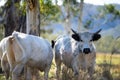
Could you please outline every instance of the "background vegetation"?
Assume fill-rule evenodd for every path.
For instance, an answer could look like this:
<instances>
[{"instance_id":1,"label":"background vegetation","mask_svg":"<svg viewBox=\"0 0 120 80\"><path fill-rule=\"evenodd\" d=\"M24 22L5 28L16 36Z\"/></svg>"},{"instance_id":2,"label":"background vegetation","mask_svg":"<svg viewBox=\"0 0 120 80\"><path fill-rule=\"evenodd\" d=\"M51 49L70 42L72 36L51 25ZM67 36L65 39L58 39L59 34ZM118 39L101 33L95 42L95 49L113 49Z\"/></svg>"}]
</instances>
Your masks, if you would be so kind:
<instances>
[{"instance_id":1,"label":"background vegetation","mask_svg":"<svg viewBox=\"0 0 120 80\"><path fill-rule=\"evenodd\" d=\"M79 14L82 12L82 8L80 11L79 7L80 3L75 0L65 0L62 5L58 5L57 2L58 0L54 0L57 1L54 3L52 3L52 0L39 0L40 6L40 32L41 36L49 40L50 41L54 39L56 39L56 37L67 32L66 27L65 28L66 24L68 28L69 28L73 27L71 26L72 21L74 22L79 21L78 22L82 21L83 24L82 25L80 28L80 29L84 28L84 30L90 30L94 28L101 28L99 27L101 24L110 24L110 23L114 24L113 22L118 19L120 20L120 10L115 8L115 5L113 4L105 5L102 7L97 8L99 14L91 15L91 13L85 21L87 22L84 22L84 20L81 20L81 16L85 15L83 14L84 15ZM103 29L104 32L106 32L106 33L101 33L102 34L102 38L99 41L95 42L96 47L97 51L97 57L96 61L97 65L96 66L96 70L94 76L94 80L120 80L120 43L120 39L118 38L119 39L114 38L113 34L110 32L107 34L106 34L108 29L109 30L109 26L107 29ZM26 2L23 0L20 6L17 2L15 5L17 6L21 13L18 15L23 17L20 18L24 23L26 20L25 21L26 17ZM50 80L56 80L56 77L55 72L56 66L53 59L53 61L51 71L50 70L49 76ZM4 38L5 36L5 22L0 22L0 40ZM57 23L62 23L64 28L59 32L54 30L56 30L57 27L59 29L60 26L51 27L52 24L56 24ZM71 73L68 75L65 74L64 78L63 79L61 74L61 76L62 80L75 80L71 77L72 73ZM3 75L0 75L0 80L5 80L5 79ZM2 7L0 7L0 12L1 12L5 9ZM96 21L99 20L99 23L96 23L94 26L94 21ZM8 7L9 3L3 5ZM0 13L0 16L5 17L5 14L1 15ZM117 26L112 26L110 29L112 28L114 28ZM75 18L75 21L73 20L71 20ZM78 24L77 26L80 25L82 24ZM89 4L85 4L83 5L87 5ZM110 18L107 18L109 17L110 14ZM116 32L119 34L117 31L114 32ZM120 25L120 24L118 21L119 25ZM42 76L41 76L42 78L44 77ZM85 0L80 0L83 1ZM25 18L21 18L24 17L25 17ZM107 17L105 16L109 16ZM22 22L21 24L23 24ZM8 26L7 28L9 28ZM74 28L76 28L75 26ZM84 12L84 9L83 10Z\"/></svg>"}]
</instances>

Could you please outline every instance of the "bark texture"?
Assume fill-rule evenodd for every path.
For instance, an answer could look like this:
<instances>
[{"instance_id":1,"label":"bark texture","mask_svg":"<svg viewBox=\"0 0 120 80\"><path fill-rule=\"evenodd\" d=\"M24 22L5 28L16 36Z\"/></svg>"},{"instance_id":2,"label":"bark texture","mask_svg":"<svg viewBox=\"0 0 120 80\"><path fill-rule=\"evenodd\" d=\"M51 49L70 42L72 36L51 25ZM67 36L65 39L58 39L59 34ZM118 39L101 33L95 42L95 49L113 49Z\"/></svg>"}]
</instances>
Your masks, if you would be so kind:
<instances>
[{"instance_id":1,"label":"bark texture","mask_svg":"<svg viewBox=\"0 0 120 80\"><path fill-rule=\"evenodd\" d=\"M26 30L27 34L30 34L38 36L40 35L40 13L39 0L27 0L27 8L26 12L27 18L27 32Z\"/></svg>"}]
</instances>

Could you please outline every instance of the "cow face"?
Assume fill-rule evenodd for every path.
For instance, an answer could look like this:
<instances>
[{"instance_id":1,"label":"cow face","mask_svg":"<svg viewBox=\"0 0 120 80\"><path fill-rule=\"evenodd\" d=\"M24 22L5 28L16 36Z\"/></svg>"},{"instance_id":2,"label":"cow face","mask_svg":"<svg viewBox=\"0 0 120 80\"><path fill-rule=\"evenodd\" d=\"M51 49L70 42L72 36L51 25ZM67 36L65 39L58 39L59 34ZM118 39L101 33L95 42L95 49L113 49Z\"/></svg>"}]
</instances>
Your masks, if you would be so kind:
<instances>
[{"instance_id":1,"label":"cow face","mask_svg":"<svg viewBox=\"0 0 120 80\"><path fill-rule=\"evenodd\" d=\"M72 30L74 33L73 35L72 33L72 38L78 42L79 44L80 50L81 48L82 53L89 54L87 53L92 53L93 52L95 48L93 42L94 41L96 41L100 39L101 37L102 36L98 33L102 30L100 30L94 33L87 32L81 33L76 33L76 32Z\"/></svg>"}]
</instances>

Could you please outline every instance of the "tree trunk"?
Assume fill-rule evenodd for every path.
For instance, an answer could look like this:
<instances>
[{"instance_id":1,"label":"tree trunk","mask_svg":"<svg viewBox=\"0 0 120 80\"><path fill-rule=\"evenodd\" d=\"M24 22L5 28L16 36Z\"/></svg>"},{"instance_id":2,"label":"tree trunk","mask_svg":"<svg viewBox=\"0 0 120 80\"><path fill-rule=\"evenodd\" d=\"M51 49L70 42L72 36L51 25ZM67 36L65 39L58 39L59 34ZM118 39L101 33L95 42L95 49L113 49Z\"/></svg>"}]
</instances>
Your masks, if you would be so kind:
<instances>
[{"instance_id":1,"label":"tree trunk","mask_svg":"<svg viewBox=\"0 0 120 80\"><path fill-rule=\"evenodd\" d=\"M38 36L40 35L40 12L39 8L40 10L39 5L39 0L27 0L27 9L26 13L27 17L27 22L26 27L27 25L27 32L26 30L27 34L30 34Z\"/></svg>"},{"instance_id":2,"label":"tree trunk","mask_svg":"<svg viewBox=\"0 0 120 80\"><path fill-rule=\"evenodd\" d=\"M19 26L16 30L19 32L27 33L26 32L26 15L22 15L22 13L19 20Z\"/></svg>"},{"instance_id":3,"label":"tree trunk","mask_svg":"<svg viewBox=\"0 0 120 80\"><path fill-rule=\"evenodd\" d=\"M61 11L62 17L63 15L64 21L63 20L64 23L64 27L66 31L67 34L71 34L71 30L69 29L71 29L71 25L70 20L71 19L70 14L70 4L69 0L67 0L67 4L66 2L65 8L64 6L60 6L56 3L58 3L58 0L55 0L55 3L60 11ZM66 10L63 10L64 9Z\"/></svg>"},{"instance_id":4,"label":"tree trunk","mask_svg":"<svg viewBox=\"0 0 120 80\"><path fill-rule=\"evenodd\" d=\"M27 1L26 4L27 2L26 8L27 6L26 15L26 23L27 21L26 26L26 30L27 34L30 34L38 36L40 35L40 11L39 0L25 0ZM39 75L35 75L40 72L37 70L37 72L35 68L31 71L35 72L30 75L35 76L31 78L34 80L35 78L39 78ZM28 69L26 70L30 71ZM28 68L30 67L26 67Z\"/></svg>"},{"instance_id":5,"label":"tree trunk","mask_svg":"<svg viewBox=\"0 0 120 80\"><path fill-rule=\"evenodd\" d=\"M78 27L78 31L80 31L83 26L82 21L82 16L83 10L84 0L80 0L80 5L79 9L80 7L79 12L79 18Z\"/></svg>"},{"instance_id":6,"label":"tree trunk","mask_svg":"<svg viewBox=\"0 0 120 80\"><path fill-rule=\"evenodd\" d=\"M65 9L66 7L66 12L67 14L64 19L65 21L65 28L68 34L71 34L71 29L70 31L71 27L70 20L71 20L70 13L70 4L69 0L67 0L67 3Z\"/></svg>"},{"instance_id":7,"label":"tree trunk","mask_svg":"<svg viewBox=\"0 0 120 80\"><path fill-rule=\"evenodd\" d=\"M11 35L14 30L16 30L16 29L19 25L19 14L18 16L19 11L18 7L15 6L15 4L18 4L19 7L19 4L20 0L15 1L17 0L8 0L6 4L5 5L5 10L6 8L5 12L6 10L5 21L4 19L5 23L4 21L5 33L4 35L5 37Z\"/></svg>"}]
</instances>

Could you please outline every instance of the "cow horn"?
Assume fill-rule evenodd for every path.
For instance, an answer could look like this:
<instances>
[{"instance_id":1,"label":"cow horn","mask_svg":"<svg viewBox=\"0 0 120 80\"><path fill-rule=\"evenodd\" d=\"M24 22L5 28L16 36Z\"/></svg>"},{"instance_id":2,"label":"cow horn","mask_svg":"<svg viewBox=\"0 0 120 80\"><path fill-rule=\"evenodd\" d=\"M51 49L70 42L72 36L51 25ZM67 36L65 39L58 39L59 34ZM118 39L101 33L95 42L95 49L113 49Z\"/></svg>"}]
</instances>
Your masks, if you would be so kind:
<instances>
[{"instance_id":1,"label":"cow horn","mask_svg":"<svg viewBox=\"0 0 120 80\"><path fill-rule=\"evenodd\" d=\"M77 34L77 32L72 29L71 29L73 33Z\"/></svg>"},{"instance_id":2,"label":"cow horn","mask_svg":"<svg viewBox=\"0 0 120 80\"><path fill-rule=\"evenodd\" d=\"M94 33L97 34L100 32L101 32L102 29L100 29L96 32Z\"/></svg>"}]
</instances>

